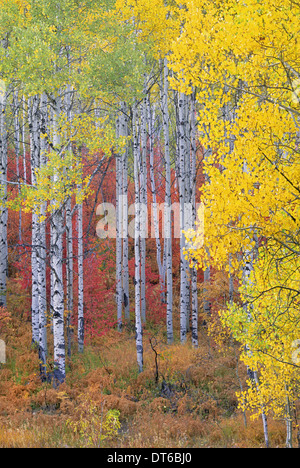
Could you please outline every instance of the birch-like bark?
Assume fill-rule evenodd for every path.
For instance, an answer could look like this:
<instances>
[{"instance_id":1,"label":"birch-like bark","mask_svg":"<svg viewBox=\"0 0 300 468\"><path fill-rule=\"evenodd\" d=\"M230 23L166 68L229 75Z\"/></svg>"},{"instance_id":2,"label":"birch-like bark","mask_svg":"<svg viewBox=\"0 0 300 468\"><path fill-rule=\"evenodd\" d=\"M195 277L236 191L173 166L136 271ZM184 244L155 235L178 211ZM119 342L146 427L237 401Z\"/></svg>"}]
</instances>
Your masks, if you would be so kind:
<instances>
[{"instance_id":1,"label":"birch-like bark","mask_svg":"<svg viewBox=\"0 0 300 468\"><path fill-rule=\"evenodd\" d=\"M40 238L39 216L37 211L33 208L32 215L32 250L31 255L32 285L31 306L32 328L32 343L38 347L39 345L39 297L40 293L39 284L39 254L38 249ZM32 186L36 186L37 182L36 173L40 163L40 112L39 110L40 102L38 95L28 99L28 114L29 120L30 142L31 181Z\"/></svg>"},{"instance_id":2,"label":"birch-like bark","mask_svg":"<svg viewBox=\"0 0 300 468\"><path fill-rule=\"evenodd\" d=\"M184 198L184 231L191 229L193 226L192 218L193 214L192 203L191 180L191 142L190 119L189 104L190 98L186 94L184 97L184 126L186 149L184 176L185 193ZM187 332L191 331L190 330L191 308L191 272L188 260L186 260L187 281L186 286L186 302L187 306L186 317L186 324Z\"/></svg>"},{"instance_id":3,"label":"birch-like bark","mask_svg":"<svg viewBox=\"0 0 300 468\"><path fill-rule=\"evenodd\" d=\"M186 96L182 93L178 93L178 143L179 147L178 151L179 155L179 171L178 175L179 181L180 218L180 337L181 343L186 342L187 336L187 318L189 307L187 300L188 278L187 274L188 266L187 261L184 255L184 251L186 244L184 233L185 225L186 186L185 182L186 174L186 160L187 156L186 135Z\"/></svg>"},{"instance_id":4,"label":"birch-like bark","mask_svg":"<svg viewBox=\"0 0 300 468\"><path fill-rule=\"evenodd\" d=\"M196 226L197 213L196 206L196 137L196 108L195 110L196 97L195 90L190 98L190 114L191 136L191 169L190 176L191 174L190 183L191 202L192 210L192 229L195 230ZM192 317L191 321L192 327L192 344L196 349L198 346L198 296L197 275L197 271L196 266L191 266L191 285L192 307L191 315Z\"/></svg>"},{"instance_id":5,"label":"birch-like bark","mask_svg":"<svg viewBox=\"0 0 300 468\"><path fill-rule=\"evenodd\" d=\"M46 203L43 203L40 210L41 219L39 225L39 236L38 259L38 272L39 294L39 355L41 375L43 379L46 378L46 368L47 346L47 306L46 283L46 257L47 253L46 240L46 224L45 220L46 214ZM47 123L47 98L44 93L41 97L40 107L41 125L40 152L40 167L46 166L47 161L47 144L46 140L42 135L46 135Z\"/></svg>"},{"instance_id":6,"label":"birch-like bark","mask_svg":"<svg viewBox=\"0 0 300 468\"><path fill-rule=\"evenodd\" d=\"M78 350L81 354L84 350L84 338L85 334L84 319L84 278L83 259L84 255L83 242L83 205L81 202L78 207ZM81 189L81 185L78 188L79 192Z\"/></svg>"},{"instance_id":7,"label":"birch-like bark","mask_svg":"<svg viewBox=\"0 0 300 468\"><path fill-rule=\"evenodd\" d=\"M134 241L135 261L135 277L134 281L135 287L135 317L136 339L137 360L139 372L143 372L143 333L141 313L141 238L141 227L140 194L140 185L139 178L140 164L139 137L139 132L137 114L136 106L133 107L133 141L134 163L135 200L135 237Z\"/></svg>"},{"instance_id":8,"label":"birch-like bark","mask_svg":"<svg viewBox=\"0 0 300 468\"><path fill-rule=\"evenodd\" d=\"M211 269L209 260L208 260L205 266L204 272L203 285L203 305L204 319L210 316L211 312L211 306L210 301L208 295L208 290L207 288L210 284ZM204 160L205 160L211 156L212 152L212 150L210 146L209 147L204 149L204 157L203 155ZM204 175L206 184L210 183L208 176L206 172ZM204 127L204 129L209 136L209 128ZM208 259L210 258L210 254L207 248L206 249Z\"/></svg>"},{"instance_id":9,"label":"birch-like bark","mask_svg":"<svg viewBox=\"0 0 300 468\"><path fill-rule=\"evenodd\" d=\"M64 323L64 297L63 274L63 241L62 237L63 227L63 219L62 208L60 205L54 212L52 216L51 233L51 249L52 263L51 267L53 272L52 287L53 325L54 351L54 369L53 373L54 385L57 386L64 382L66 373L65 360L65 346ZM53 143L54 147L58 152L60 145L59 128L58 128L61 106L60 97L56 98L55 109L53 117ZM58 174L54 174L54 184L58 178Z\"/></svg>"},{"instance_id":10,"label":"birch-like bark","mask_svg":"<svg viewBox=\"0 0 300 468\"><path fill-rule=\"evenodd\" d=\"M173 328L173 285L172 262L172 230L171 207L172 202L171 197L171 172L170 149L169 115L168 98L169 84L167 58L165 58L163 64L162 97L162 112L163 122L164 144L165 163L166 173L165 204L164 223L165 249L164 247L166 267L167 291L167 309L166 318L167 338L168 344L172 344L174 339Z\"/></svg>"},{"instance_id":11,"label":"birch-like bark","mask_svg":"<svg viewBox=\"0 0 300 468\"><path fill-rule=\"evenodd\" d=\"M8 213L6 205L7 197L7 140L6 117L7 95L7 90L1 90L2 92L0 96L0 307L6 307L7 303L7 282L8 260L7 224L8 220Z\"/></svg>"},{"instance_id":12,"label":"birch-like bark","mask_svg":"<svg viewBox=\"0 0 300 468\"><path fill-rule=\"evenodd\" d=\"M156 257L160 280L161 290L161 300L163 304L165 301L165 275L163 267L162 258L162 249L160 240L159 223L158 214L157 197L157 193L154 170L154 116L151 109L150 97L148 94L147 105L147 116L148 120L149 140L149 152L150 156L149 160L150 174L151 187L152 199L152 210L154 229L155 238L156 244Z\"/></svg>"},{"instance_id":13,"label":"birch-like bark","mask_svg":"<svg viewBox=\"0 0 300 468\"><path fill-rule=\"evenodd\" d=\"M122 287L124 311L124 315L126 322L130 321L129 287L129 269L128 262L129 258L128 247L128 146L127 143L122 155L122 198L121 202L122 206L122 238L123 242L122 269ZM122 102L121 106L120 121L119 131L120 137L128 138L128 119L126 103Z\"/></svg>"},{"instance_id":14,"label":"birch-like bark","mask_svg":"<svg viewBox=\"0 0 300 468\"><path fill-rule=\"evenodd\" d=\"M147 96L145 96L142 103L141 116L141 142L142 146L141 151L140 179L141 203L141 317L144 324L146 321L146 239L148 231L147 197Z\"/></svg>"},{"instance_id":15,"label":"birch-like bark","mask_svg":"<svg viewBox=\"0 0 300 468\"><path fill-rule=\"evenodd\" d=\"M287 394L286 401L286 448L293 448L293 425L292 420L293 420L290 400L288 394L288 388L286 384L285 386L285 390Z\"/></svg>"},{"instance_id":16,"label":"birch-like bark","mask_svg":"<svg viewBox=\"0 0 300 468\"><path fill-rule=\"evenodd\" d=\"M73 283L74 279L73 268L73 236L72 213L72 201L70 196L66 202L66 209L65 213L66 219L66 287L66 293L67 297L66 301L67 309L67 352L69 359L71 356L71 350L72 344L73 330L71 324L74 300L73 297ZM66 113L68 122L71 128L72 120L72 111L71 94L72 90L70 85L68 85L67 90L65 106L66 104ZM68 151L72 153L72 143L70 142L68 147Z\"/></svg>"},{"instance_id":17,"label":"birch-like bark","mask_svg":"<svg viewBox=\"0 0 300 468\"><path fill-rule=\"evenodd\" d=\"M22 123L21 130L22 138L23 158L23 179L26 185L27 181L27 172L26 153L26 100L24 96L22 98Z\"/></svg>"},{"instance_id":18,"label":"birch-like bark","mask_svg":"<svg viewBox=\"0 0 300 468\"><path fill-rule=\"evenodd\" d=\"M13 97L13 102L14 124L14 143L15 147L16 167L16 173L18 185L18 192L20 195L20 168L19 164L20 152L20 125L19 116L20 106L18 96L18 90L15 90ZM21 244L22 238L22 212L20 208L19 213L19 241Z\"/></svg>"},{"instance_id":19,"label":"birch-like bark","mask_svg":"<svg viewBox=\"0 0 300 468\"><path fill-rule=\"evenodd\" d=\"M118 330L121 331L123 326L122 309L123 300L122 299L122 200L122 162L121 157L118 153L116 156L116 294L117 314ZM117 137L119 137L120 131L120 116L118 116L117 121Z\"/></svg>"}]
</instances>

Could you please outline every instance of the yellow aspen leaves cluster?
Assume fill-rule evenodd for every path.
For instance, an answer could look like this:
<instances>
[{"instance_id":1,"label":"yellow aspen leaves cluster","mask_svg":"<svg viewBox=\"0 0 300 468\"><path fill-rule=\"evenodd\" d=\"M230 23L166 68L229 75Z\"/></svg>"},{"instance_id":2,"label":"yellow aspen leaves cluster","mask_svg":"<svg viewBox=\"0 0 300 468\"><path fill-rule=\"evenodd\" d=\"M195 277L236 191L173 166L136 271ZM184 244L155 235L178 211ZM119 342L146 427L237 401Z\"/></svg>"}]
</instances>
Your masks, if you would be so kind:
<instances>
[{"instance_id":1,"label":"yellow aspen leaves cluster","mask_svg":"<svg viewBox=\"0 0 300 468\"><path fill-rule=\"evenodd\" d=\"M250 321L242 306L233 304L221 313L221 319L225 327L230 329L234 338L241 343L241 359L248 367L259 374L259 388L249 379L248 389L238 394L241 409L252 410L254 418L260 416L263 410L266 414L271 413L278 418L293 418L287 408L292 408L299 398L300 384L299 378L300 352L300 341L299 304L298 295L300 280L299 268L300 262L296 257L292 259L281 249L282 261L274 261L274 252L271 248L268 253L261 255L250 278L250 285L241 287L241 299L251 310L251 319Z\"/></svg>"},{"instance_id":2,"label":"yellow aspen leaves cluster","mask_svg":"<svg viewBox=\"0 0 300 468\"><path fill-rule=\"evenodd\" d=\"M9 208L17 210L21 208L25 212L36 212L39 216L39 221L44 221L46 215L54 212L60 208L66 201L69 197L76 196L76 203L82 203L89 193L89 176L83 177L83 166L72 152L65 152L63 157L57 151L47 152L47 164L36 170L36 185L22 185L18 195L8 202ZM47 204L45 215L40 215L42 205Z\"/></svg>"},{"instance_id":3,"label":"yellow aspen leaves cluster","mask_svg":"<svg viewBox=\"0 0 300 468\"><path fill-rule=\"evenodd\" d=\"M268 0L264 2L257 0L212 2L204 0L185 1L185 7L179 10L182 27L180 36L172 45L170 61L174 74L171 84L186 93L191 86L197 87L199 129L203 148L211 148L210 156L205 159L204 168L207 182L202 190L205 207L205 240L202 248L193 249L191 253L201 268L208 263L216 269L224 269L239 277L242 284L245 261L251 256L253 273L240 289L243 306L231 305L221 315L224 324L247 351L242 354L242 359L250 369L259 371L260 380L259 389L253 381L246 392L240 395L242 408L252 409L256 414L272 411L275 416L291 418L290 410L299 396L299 362L294 359L300 332L298 323L299 309L299 220L300 210L299 131L300 127L299 70L300 61L298 33L300 25L300 8L297 2ZM196 243L202 232L198 230L189 237Z\"/></svg>"},{"instance_id":4,"label":"yellow aspen leaves cluster","mask_svg":"<svg viewBox=\"0 0 300 468\"><path fill-rule=\"evenodd\" d=\"M140 42L150 42L152 46L154 57L159 58L169 53L171 44L178 36L179 30L178 13L178 7L176 2L170 2L162 0L154 0L151 2L148 0L116 0L116 9L124 21L133 21L136 29L138 38Z\"/></svg>"}]
</instances>

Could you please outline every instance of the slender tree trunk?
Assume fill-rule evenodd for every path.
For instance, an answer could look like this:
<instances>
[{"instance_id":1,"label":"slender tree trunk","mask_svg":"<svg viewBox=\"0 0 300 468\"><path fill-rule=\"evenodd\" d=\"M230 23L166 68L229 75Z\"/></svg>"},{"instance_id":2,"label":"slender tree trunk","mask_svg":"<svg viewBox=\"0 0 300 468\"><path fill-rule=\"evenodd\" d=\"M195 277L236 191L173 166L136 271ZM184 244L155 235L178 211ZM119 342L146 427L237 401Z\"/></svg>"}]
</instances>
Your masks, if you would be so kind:
<instances>
[{"instance_id":1,"label":"slender tree trunk","mask_svg":"<svg viewBox=\"0 0 300 468\"><path fill-rule=\"evenodd\" d=\"M26 154L26 100L24 96L23 95L22 102L22 137L23 157L23 179L26 184L27 182L27 173Z\"/></svg>"},{"instance_id":2,"label":"slender tree trunk","mask_svg":"<svg viewBox=\"0 0 300 468\"><path fill-rule=\"evenodd\" d=\"M39 346L39 298L40 294L39 275L39 247L40 236L39 215L36 209L33 209L32 216L32 242L31 240L32 248L31 258L32 280L32 304L31 308L32 320L32 343ZM30 137L31 178L31 185L36 186L37 181L36 176L36 172L39 167L40 161L40 110L39 112L40 101L38 96L34 96L33 98L29 98L28 105Z\"/></svg>"},{"instance_id":3,"label":"slender tree trunk","mask_svg":"<svg viewBox=\"0 0 300 468\"><path fill-rule=\"evenodd\" d=\"M287 395L286 402L286 429L287 433L286 442L286 448L293 448L293 433L292 414L290 400L288 396ZM288 388L285 384L285 389L288 394Z\"/></svg>"},{"instance_id":4,"label":"slender tree trunk","mask_svg":"<svg viewBox=\"0 0 300 468\"><path fill-rule=\"evenodd\" d=\"M162 111L163 121L164 143L165 162L166 172L165 204L164 223L165 248L164 249L165 253L167 288L167 314L166 318L167 334L167 338L168 344L172 344L174 339L173 330L173 280L172 257L172 230L171 207L172 202L171 197L171 172L170 149L169 115L168 98L169 83L168 78L168 71L167 60L165 57L163 64L162 97Z\"/></svg>"},{"instance_id":5,"label":"slender tree trunk","mask_svg":"<svg viewBox=\"0 0 300 468\"><path fill-rule=\"evenodd\" d=\"M83 354L84 348L84 335L85 337L84 329L85 331L84 322L84 280L83 257L84 252L83 245L83 205L81 202L78 207L78 351ZM77 189L81 190L80 185Z\"/></svg>"},{"instance_id":6,"label":"slender tree trunk","mask_svg":"<svg viewBox=\"0 0 300 468\"><path fill-rule=\"evenodd\" d=\"M141 141L142 145L141 158L140 172L141 210L141 258L141 317L144 324L146 321L146 239L148 232L148 224L147 201L147 97L146 94L142 102L141 117Z\"/></svg>"},{"instance_id":7,"label":"slender tree trunk","mask_svg":"<svg viewBox=\"0 0 300 468\"><path fill-rule=\"evenodd\" d=\"M118 328L120 332L123 326L122 307L123 303L122 290L122 185L122 162L121 157L118 153L116 156L116 292L117 314ZM120 130L120 116L118 116L117 123L117 135L119 138Z\"/></svg>"},{"instance_id":8,"label":"slender tree trunk","mask_svg":"<svg viewBox=\"0 0 300 468\"><path fill-rule=\"evenodd\" d=\"M185 182L186 174L186 148L187 150L185 128L186 122L186 97L183 93L179 93L178 98L178 129L179 159L179 188L180 210L180 287L180 337L181 343L186 342L187 336L187 317L189 310L189 304L187 300L188 278L187 274L188 266L187 261L184 255L184 250L186 246L185 238L184 234L185 226L186 191L186 186Z\"/></svg>"},{"instance_id":9,"label":"slender tree trunk","mask_svg":"<svg viewBox=\"0 0 300 468\"><path fill-rule=\"evenodd\" d=\"M46 378L46 368L47 346L47 308L46 285L46 257L47 253L46 242L46 224L45 220L46 214L46 203L43 203L40 210L40 214L41 218L39 226L39 236L38 261L39 268L38 272L39 294L39 354L41 373L42 378ZM41 133L42 135L46 133L47 121L47 96L42 94L40 107L41 119ZM40 144L40 167L44 166L47 162L47 144L45 138L41 135Z\"/></svg>"},{"instance_id":10,"label":"slender tree trunk","mask_svg":"<svg viewBox=\"0 0 300 468\"><path fill-rule=\"evenodd\" d=\"M124 312L124 316L127 323L130 321L129 287L129 269L128 262L129 258L128 247L128 146L127 143L122 155L122 198L121 202L122 206L122 233L123 245L122 268L122 279ZM121 137L128 138L128 119L126 103L123 101L121 107L119 132Z\"/></svg>"},{"instance_id":11,"label":"slender tree trunk","mask_svg":"<svg viewBox=\"0 0 300 468\"><path fill-rule=\"evenodd\" d=\"M191 193L192 215L192 229L196 229L197 210L196 209L196 140L196 111L195 107L196 97L195 90L190 99L190 113L191 135L191 173L190 187ZM192 307L192 344L196 349L198 346L198 294L197 275L197 271L196 266L191 266L191 285Z\"/></svg>"},{"instance_id":12,"label":"slender tree trunk","mask_svg":"<svg viewBox=\"0 0 300 468\"><path fill-rule=\"evenodd\" d=\"M210 316L211 311L211 307L210 302L208 295L208 291L207 287L210 285L211 269L209 259L206 264L206 268L204 269L203 288L203 305L204 319ZM207 147L209 148L205 148L203 157L205 161L212 153L212 151L211 147ZM210 183L208 175L206 173L204 174L205 178L205 182L206 184ZM210 258L210 254L207 248L206 249L208 259ZM204 126L204 130L209 134L209 129Z\"/></svg>"},{"instance_id":13,"label":"slender tree trunk","mask_svg":"<svg viewBox=\"0 0 300 468\"><path fill-rule=\"evenodd\" d=\"M138 127L136 106L133 107L133 140L134 162L135 199L135 243L134 247L135 253L135 277L134 281L135 285L135 317L136 339L137 360L139 372L143 372L143 333L141 313L141 238L141 233L140 190L139 176L140 166L140 155L138 139L139 141L139 131Z\"/></svg>"},{"instance_id":14,"label":"slender tree trunk","mask_svg":"<svg viewBox=\"0 0 300 468\"><path fill-rule=\"evenodd\" d=\"M162 303L166 302L165 301L165 277L162 260L162 249L160 240L159 223L158 215L157 198L157 193L154 170L154 124L151 107L150 98L148 94L147 107L147 111L149 135L149 150L150 156L149 160L150 164L150 175L152 198L152 211L154 228L154 232L156 244L156 257L160 280L161 290L161 295Z\"/></svg>"},{"instance_id":15,"label":"slender tree trunk","mask_svg":"<svg viewBox=\"0 0 300 468\"><path fill-rule=\"evenodd\" d=\"M8 263L8 254L7 231L8 212L6 207L7 195L7 139L6 118L7 96L7 92L3 89L3 95L0 96L0 307L7 307L7 285Z\"/></svg>"},{"instance_id":16,"label":"slender tree trunk","mask_svg":"<svg viewBox=\"0 0 300 468\"><path fill-rule=\"evenodd\" d=\"M65 362L65 346L64 323L64 296L63 273L63 241L62 237L63 227L63 220L62 207L58 207L52 215L51 236L51 249L52 263L51 267L53 271L52 287L53 325L54 351L54 372L53 370L54 385L57 386L64 382L66 373ZM59 151L60 142L60 138L58 134L58 124L61 108L60 98L56 98L56 108L54 114L53 144L55 149ZM54 183L59 178L57 173L54 177Z\"/></svg>"},{"instance_id":17,"label":"slender tree trunk","mask_svg":"<svg viewBox=\"0 0 300 468\"><path fill-rule=\"evenodd\" d=\"M65 213L66 217L66 274L67 284L66 289L67 299L66 303L67 307L67 352L69 359L71 356L71 351L72 343L73 331L71 323L73 310L74 301L73 296L73 283L74 279L73 268L73 235L72 212L72 201L70 196L66 202L66 209ZM72 113L71 94L72 90L70 85L67 89L66 100L66 108L67 120L71 128L72 120ZM68 151L72 153L72 142L69 143Z\"/></svg>"},{"instance_id":18,"label":"slender tree trunk","mask_svg":"<svg viewBox=\"0 0 300 468\"><path fill-rule=\"evenodd\" d=\"M184 181L185 191L184 200L184 231L191 229L193 226L193 218L192 220L193 213L191 183L191 139L190 118L189 105L190 97L184 94L184 128L186 148L185 158ZM186 315L186 324L187 332L191 331L190 330L191 308L191 271L188 260L186 260L186 270L187 274L186 291L186 302L187 306Z\"/></svg>"},{"instance_id":19,"label":"slender tree trunk","mask_svg":"<svg viewBox=\"0 0 300 468\"><path fill-rule=\"evenodd\" d=\"M18 184L18 191L20 195L20 168L19 164L20 152L20 127L19 114L20 108L18 96L18 92L17 90L14 92L13 99L14 124L14 137L15 145L16 167L16 173ZM21 244L22 238L22 212L20 208L19 213L19 241Z\"/></svg>"}]
</instances>

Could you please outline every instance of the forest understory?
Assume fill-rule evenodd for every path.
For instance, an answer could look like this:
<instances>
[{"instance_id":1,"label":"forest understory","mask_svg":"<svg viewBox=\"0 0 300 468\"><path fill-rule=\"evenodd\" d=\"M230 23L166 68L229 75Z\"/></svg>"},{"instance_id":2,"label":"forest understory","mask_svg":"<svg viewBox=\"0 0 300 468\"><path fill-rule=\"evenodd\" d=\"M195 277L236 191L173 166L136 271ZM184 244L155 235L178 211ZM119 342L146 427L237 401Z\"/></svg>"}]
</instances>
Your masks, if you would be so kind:
<instances>
[{"instance_id":1,"label":"forest understory","mask_svg":"<svg viewBox=\"0 0 300 468\"><path fill-rule=\"evenodd\" d=\"M24 321L24 303L27 299L13 283L10 289L7 315L2 333L7 341L7 364L1 368L0 396L0 448L71 448L75 447L136 448L265 448L265 442L261 418L252 421L249 414L237 410L238 402L235 394L246 382L247 374L245 366L238 361L239 346L227 337L221 344L216 341L211 327L212 319L201 327L199 335L199 348L195 349L189 344L181 345L178 338L173 345L165 345L164 323L158 323L144 332L144 373L137 373L134 326L129 326L121 333L115 329L110 331L103 337L94 339L87 345L83 354L74 349L72 360L68 362L66 381L56 390L51 383L42 382L37 371L39 364L36 350L28 348L31 332L30 320ZM269 419L269 436L274 448L286 447L285 421ZM105 426L103 416L110 410L119 411L117 428L110 432ZM179 323L174 331L179 336ZM101 427L104 438L100 440Z\"/></svg>"}]
</instances>

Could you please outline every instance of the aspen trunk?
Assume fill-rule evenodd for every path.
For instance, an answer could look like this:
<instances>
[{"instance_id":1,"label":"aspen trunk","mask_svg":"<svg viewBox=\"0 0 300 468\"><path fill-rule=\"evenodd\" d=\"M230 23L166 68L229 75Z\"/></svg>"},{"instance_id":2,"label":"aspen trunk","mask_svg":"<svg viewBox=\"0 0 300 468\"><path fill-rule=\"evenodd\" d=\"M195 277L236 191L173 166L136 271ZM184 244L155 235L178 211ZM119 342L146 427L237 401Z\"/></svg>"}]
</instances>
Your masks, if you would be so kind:
<instances>
[{"instance_id":1,"label":"aspen trunk","mask_svg":"<svg viewBox=\"0 0 300 468\"><path fill-rule=\"evenodd\" d=\"M36 209L33 209L32 216L32 242L31 240L32 248L31 259L32 281L31 313L32 317L32 343L39 346L39 298L40 294L39 281L39 254L38 250L40 235L39 217ZM36 172L39 167L40 161L40 115L39 106L40 104L38 95L28 99L29 126L30 132L30 149L31 171L31 182L32 186L36 186L37 181L36 178Z\"/></svg>"},{"instance_id":2,"label":"aspen trunk","mask_svg":"<svg viewBox=\"0 0 300 468\"><path fill-rule=\"evenodd\" d=\"M207 286L209 286L211 273L210 262L208 261L204 270L203 287L203 306L204 318L209 317L211 312L210 299L209 301ZM212 153L212 149L209 147L204 150L204 160L208 158ZM205 183L209 183L209 178L207 174L205 174ZM207 255L209 260L209 258L210 256L208 249L206 249ZM209 128L205 131L209 133Z\"/></svg>"},{"instance_id":3,"label":"aspen trunk","mask_svg":"<svg viewBox=\"0 0 300 468\"><path fill-rule=\"evenodd\" d=\"M71 323L73 308L74 299L73 298L73 283L74 279L73 268L73 236L72 213L72 201L70 196L66 202L66 209L65 213L66 219L66 283L66 293L67 297L66 301L67 309L67 352L69 359L71 356L71 351L73 332L72 328ZM66 113L68 122L71 128L72 118L71 89L70 85L67 87L66 102ZM68 151L72 153L72 146L71 141L68 146Z\"/></svg>"},{"instance_id":4,"label":"aspen trunk","mask_svg":"<svg viewBox=\"0 0 300 468\"><path fill-rule=\"evenodd\" d=\"M153 218L154 230L156 245L156 256L161 288L161 298L163 304L165 301L165 277L162 260L162 249L160 240L159 223L158 215L157 198L157 192L155 180L154 167L154 120L151 109L150 98L148 94L147 105L148 128L149 130L149 150L150 156L149 160L150 166L150 175L152 198L152 210Z\"/></svg>"},{"instance_id":5,"label":"aspen trunk","mask_svg":"<svg viewBox=\"0 0 300 468\"><path fill-rule=\"evenodd\" d=\"M123 248L122 257L122 287L124 311L124 315L126 322L130 321L129 287L129 271L128 262L129 258L128 247L128 146L127 143L122 155L122 195L121 201L122 209L122 239L123 243L122 248ZM121 108L119 132L121 137L128 137L128 120L126 103L122 101Z\"/></svg>"},{"instance_id":6,"label":"aspen trunk","mask_svg":"<svg viewBox=\"0 0 300 468\"><path fill-rule=\"evenodd\" d=\"M6 307L7 303L7 297L6 299L7 289L8 256L7 229L8 213L6 205L7 195L7 140L6 117L7 95L5 90L3 94L0 98L0 307Z\"/></svg>"},{"instance_id":7,"label":"aspen trunk","mask_svg":"<svg viewBox=\"0 0 300 468\"><path fill-rule=\"evenodd\" d=\"M167 334L167 338L168 344L172 344L174 339L173 330L173 285L172 262L172 230L171 207L172 202L171 199L171 172L170 149L169 115L168 100L168 92L169 88L167 60L165 57L163 65L162 96L162 112L163 122L164 144L166 175L165 202L164 225L165 249L164 247L165 254L167 289L167 314L166 318Z\"/></svg>"},{"instance_id":8,"label":"aspen trunk","mask_svg":"<svg viewBox=\"0 0 300 468\"><path fill-rule=\"evenodd\" d=\"M123 303L122 290L122 189L123 185L122 180L122 163L121 156L117 153L116 158L116 294L117 314L118 330L121 331L123 326L122 307ZM117 121L117 138L120 134L120 116L118 116Z\"/></svg>"},{"instance_id":9,"label":"aspen trunk","mask_svg":"<svg viewBox=\"0 0 300 468\"><path fill-rule=\"evenodd\" d=\"M23 95L22 102L22 125L21 130L22 138L23 158L23 179L26 185L27 181L27 173L26 154L26 100L24 96Z\"/></svg>"},{"instance_id":10,"label":"aspen trunk","mask_svg":"<svg viewBox=\"0 0 300 468\"><path fill-rule=\"evenodd\" d=\"M38 271L39 293L39 352L40 366L42 378L46 378L47 337L47 309L46 286L46 256L47 252L46 243L46 223L44 219L46 215L46 203L43 203L40 210L41 220L39 224L39 236L38 259ZM40 104L41 122L41 133L45 135L47 124L47 96L42 95ZM45 138L41 136L40 143L40 167L46 165L47 161L47 144Z\"/></svg>"},{"instance_id":11,"label":"aspen trunk","mask_svg":"<svg viewBox=\"0 0 300 468\"><path fill-rule=\"evenodd\" d=\"M141 312L142 322L146 323L146 239L148 232L148 224L147 201L147 97L145 96L142 103L141 116L141 141L142 145L140 171L140 190L141 194L140 203L141 203L140 208L141 224L140 222L141 237L140 241L141 247Z\"/></svg>"},{"instance_id":12,"label":"aspen trunk","mask_svg":"<svg viewBox=\"0 0 300 468\"><path fill-rule=\"evenodd\" d=\"M135 317L136 339L137 360L139 372L143 372L143 333L141 311L141 236L141 228L140 195L139 173L140 169L140 155L138 139L139 139L139 133L136 108L134 105L133 112L133 140L134 162L135 199L135 238L134 242L135 260L135 277L134 281L135 287Z\"/></svg>"},{"instance_id":13,"label":"aspen trunk","mask_svg":"<svg viewBox=\"0 0 300 468\"><path fill-rule=\"evenodd\" d=\"M191 156L190 189L191 200L192 210L192 229L195 230L196 228L196 220L197 216L196 203L196 118L195 111L196 95L194 91L190 99L190 114L191 136ZM198 298L197 275L197 270L195 266L191 266L191 285L192 307L192 313L191 311L192 319L192 344L195 348L198 347Z\"/></svg>"},{"instance_id":14,"label":"aspen trunk","mask_svg":"<svg viewBox=\"0 0 300 468\"><path fill-rule=\"evenodd\" d=\"M84 350L84 281L83 258L84 253L83 248L83 205L84 204L80 203L78 209L78 350L81 354Z\"/></svg>"},{"instance_id":15,"label":"aspen trunk","mask_svg":"<svg viewBox=\"0 0 300 468\"><path fill-rule=\"evenodd\" d=\"M186 160L187 156L186 152L187 148L186 143L186 132L185 134L186 126L186 96L182 93L178 93L178 115L179 123L178 121L179 169L179 189L180 211L180 289L180 337L181 343L186 342L187 336L187 318L189 311L189 304L187 300L188 280L187 273L188 267L187 261L184 255L184 251L186 244L184 233L185 225L186 193Z\"/></svg>"},{"instance_id":16,"label":"aspen trunk","mask_svg":"<svg viewBox=\"0 0 300 468\"><path fill-rule=\"evenodd\" d=\"M14 123L14 142L15 146L16 168L16 173L18 185L18 191L20 195L20 168L19 164L20 152L20 127L19 114L20 108L18 96L18 91L16 90L13 95L13 101ZM22 213L20 208L19 213L19 241L21 244L22 238Z\"/></svg>"},{"instance_id":17,"label":"aspen trunk","mask_svg":"<svg viewBox=\"0 0 300 468\"><path fill-rule=\"evenodd\" d=\"M64 296L63 273L63 243L62 239L63 225L62 207L58 207L54 212L52 216L51 233L51 249L52 263L51 267L53 272L52 279L52 291L53 323L54 355L54 372L53 370L54 385L57 386L65 380L65 347L64 324ZM53 144L55 149L59 151L60 140L58 133L58 120L60 115L61 107L60 98L56 99L56 108L54 113ZM54 183L57 179L58 175L54 174Z\"/></svg>"}]
</instances>

